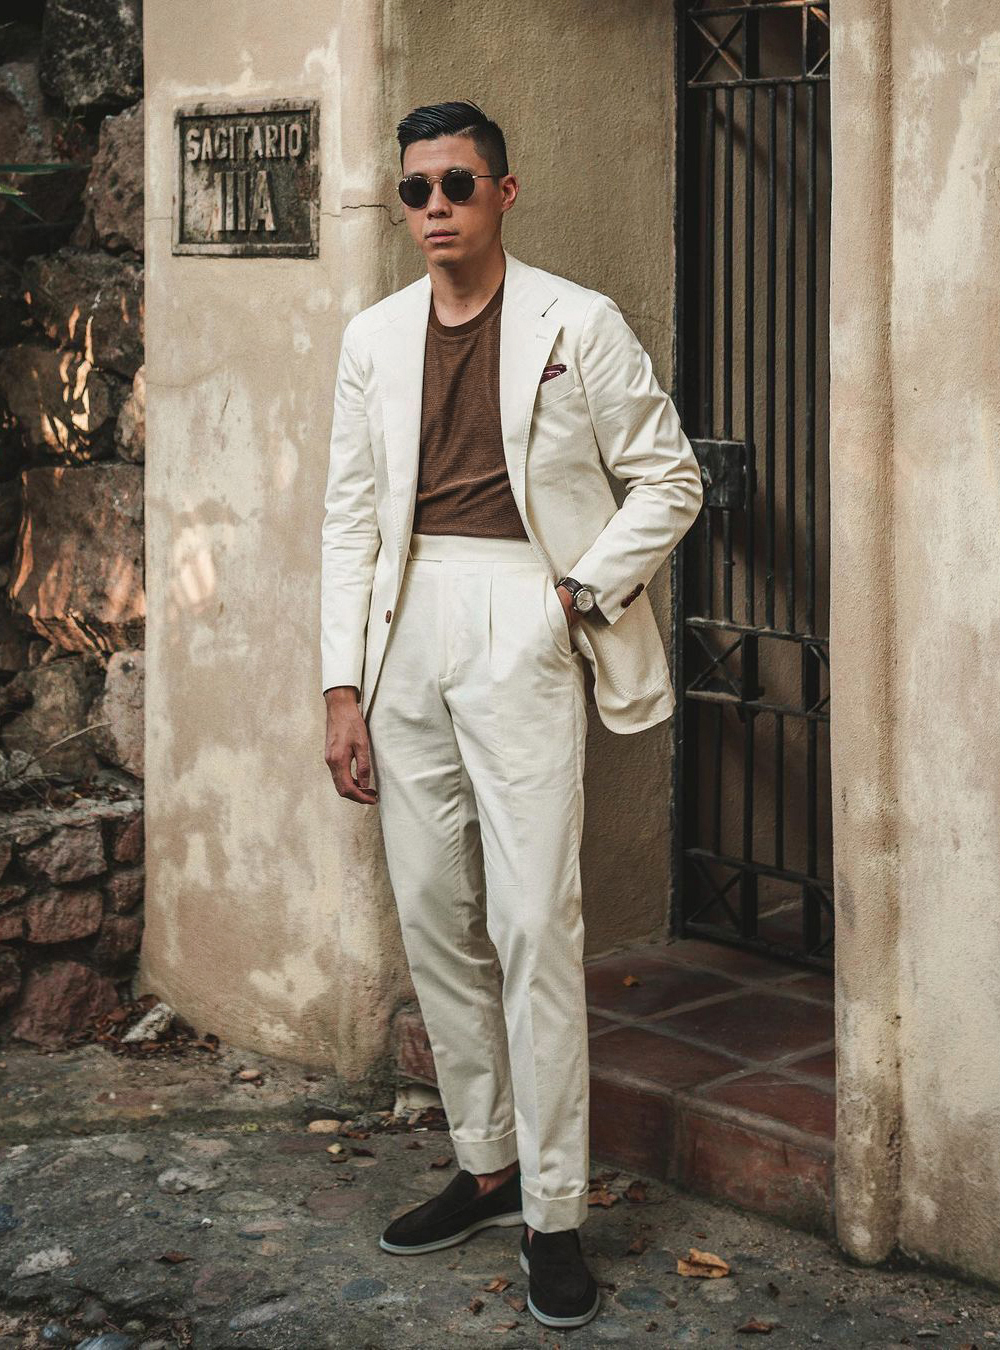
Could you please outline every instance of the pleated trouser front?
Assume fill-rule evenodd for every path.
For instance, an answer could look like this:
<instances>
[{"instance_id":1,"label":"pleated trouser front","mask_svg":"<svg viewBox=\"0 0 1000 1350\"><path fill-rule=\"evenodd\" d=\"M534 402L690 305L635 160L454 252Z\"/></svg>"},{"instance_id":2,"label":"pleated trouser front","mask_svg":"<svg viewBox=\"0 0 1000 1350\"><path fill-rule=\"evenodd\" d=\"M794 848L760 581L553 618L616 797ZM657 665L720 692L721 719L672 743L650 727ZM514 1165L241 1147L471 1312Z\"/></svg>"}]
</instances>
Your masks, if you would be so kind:
<instances>
[{"instance_id":1,"label":"pleated trouser front","mask_svg":"<svg viewBox=\"0 0 1000 1350\"><path fill-rule=\"evenodd\" d=\"M586 1220L589 1170L589 1077L579 856L584 814L583 776L586 729L583 656L574 648L556 587L527 540L413 533L392 629L367 717L372 765L387 861L407 958L435 1061L438 1083L459 1165L478 1174L498 1170L520 1158L524 1220L539 1232L578 1227Z\"/></svg>"}]
</instances>

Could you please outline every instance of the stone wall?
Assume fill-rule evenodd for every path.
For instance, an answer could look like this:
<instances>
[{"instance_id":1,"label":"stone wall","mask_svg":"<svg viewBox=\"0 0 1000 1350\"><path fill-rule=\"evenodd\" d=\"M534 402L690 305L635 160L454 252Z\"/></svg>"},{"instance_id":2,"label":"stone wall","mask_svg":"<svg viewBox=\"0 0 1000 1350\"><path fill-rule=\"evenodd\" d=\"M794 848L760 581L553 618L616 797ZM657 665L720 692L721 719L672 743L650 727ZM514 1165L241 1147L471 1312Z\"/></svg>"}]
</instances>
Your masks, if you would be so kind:
<instances>
[{"instance_id":1,"label":"stone wall","mask_svg":"<svg viewBox=\"0 0 1000 1350\"><path fill-rule=\"evenodd\" d=\"M137 0L93 0L85 7L49 0L37 15L27 6L0 30L0 164L63 161L71 167L53 174L12 178L37 216L0 202L0 755L0 1041L13 1037L44 1046L58 1045L130 994L143 920L144 438L143 137L141 8Z\"/></svg>"}]
</instances>

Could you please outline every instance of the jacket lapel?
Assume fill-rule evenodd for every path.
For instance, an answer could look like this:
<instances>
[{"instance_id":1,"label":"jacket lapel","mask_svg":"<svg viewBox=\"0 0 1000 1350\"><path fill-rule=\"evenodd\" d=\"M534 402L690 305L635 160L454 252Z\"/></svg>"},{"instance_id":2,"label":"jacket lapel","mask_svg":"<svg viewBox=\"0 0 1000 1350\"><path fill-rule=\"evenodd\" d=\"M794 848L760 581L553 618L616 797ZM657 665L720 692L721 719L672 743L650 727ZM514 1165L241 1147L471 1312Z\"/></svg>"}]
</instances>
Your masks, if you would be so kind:
<instances>
[{"instance_id":1,"label":"jacket lapel","mask_svg":"<svg viewBox=\"0 0 1000 1350\"><path fill-rule=\"evenodd\" d=\"M400 559L409 542L415 505L419 459L424 357L431 296L430 277L426 274L389 298L389 322L373 336L373 363L383 410L386 460L395 521L400 534L397 541ZM504 452L513 495L528 529L525 496L525 468L531 416L541 374L561 325L557 315L547 313L557 298L535 270L505 251L506 267L501 314L499 373L500 413Z\"/></svg>"}]
</instances>

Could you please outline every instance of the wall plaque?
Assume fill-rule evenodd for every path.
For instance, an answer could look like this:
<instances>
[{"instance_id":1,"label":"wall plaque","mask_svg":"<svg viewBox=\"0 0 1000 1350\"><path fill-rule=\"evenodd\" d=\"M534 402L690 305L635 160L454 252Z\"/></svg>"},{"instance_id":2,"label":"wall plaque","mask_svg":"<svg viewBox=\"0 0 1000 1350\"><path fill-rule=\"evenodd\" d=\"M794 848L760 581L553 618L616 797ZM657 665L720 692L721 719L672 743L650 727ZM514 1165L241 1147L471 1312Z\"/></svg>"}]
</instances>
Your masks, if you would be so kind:
<instances>
[{"instance_id":1,"label":"wall plaque","mask_svg":"<svg viewBox=\"0 0 1000 1350\"><path fill-rule=\"evenodd\" d=\"M315 100L281 100L249 104L200 104L174 111L174 127L176 172L173 208L173 253L241 256L319 256L319 217L318 104Z\"/></svg>"}]
</instances>

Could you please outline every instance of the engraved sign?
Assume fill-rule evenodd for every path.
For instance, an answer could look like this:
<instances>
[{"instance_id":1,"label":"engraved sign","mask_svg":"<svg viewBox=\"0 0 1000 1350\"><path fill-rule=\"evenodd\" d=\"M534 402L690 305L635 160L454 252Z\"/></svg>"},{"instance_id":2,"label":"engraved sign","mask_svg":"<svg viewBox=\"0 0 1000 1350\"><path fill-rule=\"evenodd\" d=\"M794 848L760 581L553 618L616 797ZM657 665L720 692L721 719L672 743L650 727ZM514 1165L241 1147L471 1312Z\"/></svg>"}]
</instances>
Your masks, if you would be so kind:
<instances>
[{"instance_id":1,"label":"engraved sign","mask_svg":"<svg viewBox=\"0 0 1000 1350\"><path fill-rule=\"evenodd\" d=\"M319 196L318 135L319 108L314 100L282 100L246 105L204 103L174 111L175 163L173 254L217 254L233 256L318 256Z\"/></svg>"}]
</instances>

